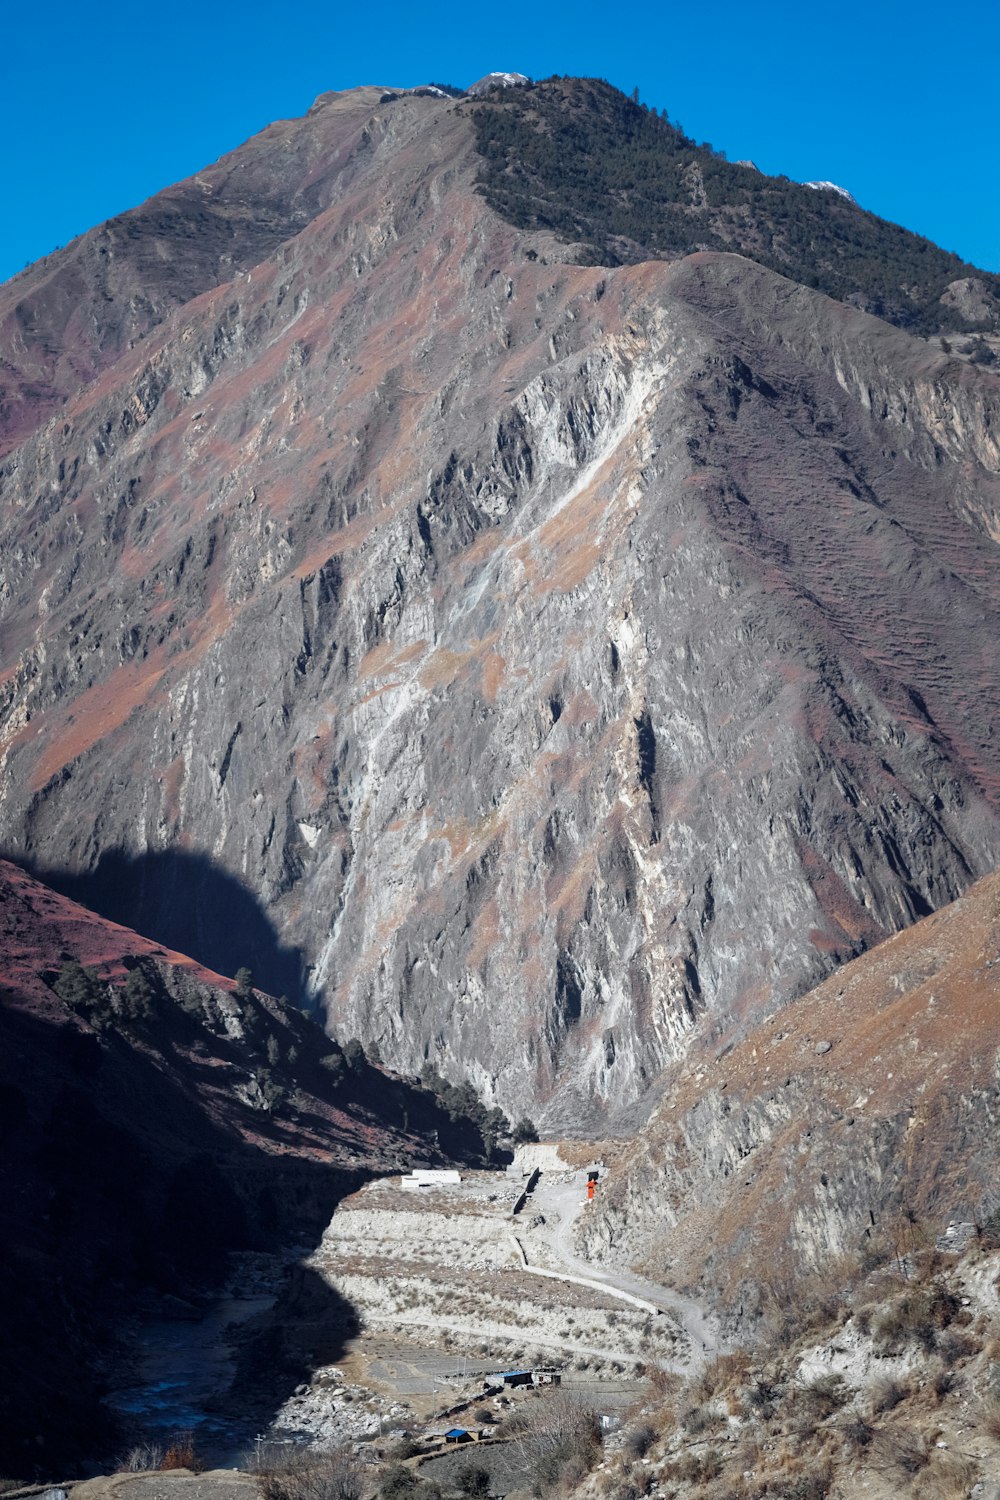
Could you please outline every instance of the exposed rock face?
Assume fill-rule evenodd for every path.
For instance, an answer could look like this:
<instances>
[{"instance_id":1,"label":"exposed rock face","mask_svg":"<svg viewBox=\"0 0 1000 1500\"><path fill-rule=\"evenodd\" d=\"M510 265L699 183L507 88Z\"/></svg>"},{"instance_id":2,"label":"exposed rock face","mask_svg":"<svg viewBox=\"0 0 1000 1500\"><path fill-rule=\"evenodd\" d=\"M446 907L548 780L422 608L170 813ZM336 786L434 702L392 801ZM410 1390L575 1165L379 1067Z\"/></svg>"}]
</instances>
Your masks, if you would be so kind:
<instances>
[{"instance_id":1,"label":"exposed rock face","mask_svg":"<svg viewBox=\"0 0 1000 1500\"><path fill-rule=\"evenodd\" d=\"M7 850L68 878L115 915L230 972L246 961L269 983L258 934L212 908L214 870L249 888L340 1034L377 1038L388 1061L470 1074L505 1105L571 1129L631 1105L699 1028L727 1034L776 1009L846 958L947 901L1000 859L996 658L1000 379L732 255L604 270L567 265L549 237L512 231L477 199L468 106L368 90L321 99L271 164L259 141L244 149L281 224L308 202L309 223L261 260L255 229L233 263L260 262L217 288L192 271L189 300L21 441L0 470L3 500L0 830ZM191 861L166 898L159 874L178 849ZM244 171L241 152L227 159L227 184Z\"/></svg>"},{"instance_id":2,"label":"exposed rock face","mask_svg":"<svg viewBox=\"0 0 1000 1500\"><path fill-rule=\"evenodd\" d=\"M366 114L354 111L353 122L361 140L338 117L333 139L327 126L338 113L337 102L327 100L324 118L276 122L235 153L77 239L67 249L44 258L0 288L0 454L129 349L176 308L248 270L307 225L341 190L351 146L364 159ZM369 100L378 99L379 90L358 91Z\"/></svg>"},{"instance_id":3,"label":"exposed rock face","mask_svg":"<svg viewBox=\"0 0 1000 1500\"><path fill-rule=\"evenodd\" d=\"M978 276L956 279L947 286L941 298L942 304L955 310L970 324L996 328L998 313L997 297L994 289Z\"/></svg>"},{"instance_id":4,"label":"exposed rock face","mask_svg":"<svg viewBox=\"0 0 1000 1500\"><path fill-rule=\"evenodd\" d=\"M912 1235L937 1237L953 1219L968 1232L995 1216L998 1204L994 1141L1000 1113L1000 1061L995 1020L1000 996L1000 876L993 873L955 903L861 957L729 1049L697 1049L667 1077L665 1097L641 1134L622 1154L586 1224L589 1251L596 1257L619 1258L702 1291L744 1330L793 1279L837 1261L893 1252Z\"/></svg>"}]
</instances>

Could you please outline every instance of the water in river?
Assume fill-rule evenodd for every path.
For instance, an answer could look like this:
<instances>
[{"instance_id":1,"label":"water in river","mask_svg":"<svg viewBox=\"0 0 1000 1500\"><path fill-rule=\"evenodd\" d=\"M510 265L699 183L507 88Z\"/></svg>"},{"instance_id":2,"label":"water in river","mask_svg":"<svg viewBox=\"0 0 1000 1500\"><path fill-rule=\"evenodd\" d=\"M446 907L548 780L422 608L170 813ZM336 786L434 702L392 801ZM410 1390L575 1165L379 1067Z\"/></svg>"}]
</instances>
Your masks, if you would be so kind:
<instances>
[{"instance_id":1,"label":"water in river","mask_svg":"<svg viewBox=\"0 0 1000 1500\"><path fill-rule=\"evenodd\" d=\"M238 1297L223 1295L200 1320L159 1320L143 1324L136 1341L135 1383L110 1394L108 1404L128 1428L142 1433L145 1440L166 1445L175 1433L191 1430L199 1459L213 1467L232 1467L242 1463L257 1433L252 1423L218 1411L219 1400L227 1393L234 1373L233 1353L228 1331L274 1305L274 1294Z\"/></svg>"}]
</instances>

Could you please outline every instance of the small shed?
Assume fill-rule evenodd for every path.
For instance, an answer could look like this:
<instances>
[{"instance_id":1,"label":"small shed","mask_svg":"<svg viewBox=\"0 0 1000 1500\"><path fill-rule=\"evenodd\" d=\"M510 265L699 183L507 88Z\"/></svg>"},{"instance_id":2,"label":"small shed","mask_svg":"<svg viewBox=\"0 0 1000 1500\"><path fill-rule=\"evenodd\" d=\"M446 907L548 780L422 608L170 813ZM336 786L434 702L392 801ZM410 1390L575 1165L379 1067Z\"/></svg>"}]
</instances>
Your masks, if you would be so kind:
<instances>
[{"instance_id":1,"label":"small shed","mask_svg":"<svg viewBox=\"0 0 1000 1500\"><path fill-rule=\"evenodd\" d=\"M455 1427L447 1431L444 1436L446 1444L457 1444L472 1441L472 1435L465 1429Z\"/></svg>"},{"instance_id":2,"label":"small shed","mask_svg":"<svg viewBox=\"0 0 1000 1500\"><path fill-rule=\"evenodd\" d=\"M441 1187L460 1185L461 1175L456 1169L416 1168L409 1173L401 1175L400 1186L403 1191L416 1192Z\"/></svg>"},{"instance_id":3,"label":"small shed","mask_svg":"<svg viewBox=\"0 0 1000 1500\"><path fill-rule=\"evenodd\" d=\"M505 1387L514 1387L532 1385L532 1372L529 1370L514 1370L499 1373Z\"/></svg>"}]
</instances>

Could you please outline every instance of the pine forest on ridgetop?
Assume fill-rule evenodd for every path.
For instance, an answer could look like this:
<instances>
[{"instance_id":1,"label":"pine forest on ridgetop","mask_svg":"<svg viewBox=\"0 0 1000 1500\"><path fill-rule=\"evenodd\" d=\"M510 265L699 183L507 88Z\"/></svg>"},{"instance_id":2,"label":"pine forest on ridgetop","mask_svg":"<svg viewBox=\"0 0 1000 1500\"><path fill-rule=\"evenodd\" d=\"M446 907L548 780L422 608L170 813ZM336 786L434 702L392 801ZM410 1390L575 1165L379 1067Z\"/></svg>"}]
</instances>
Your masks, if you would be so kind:
<instances>
[{"instance_id":1,"label":"pine forest on ridgetop","mask_svg":"<svg viewBox=\"0 0 1000 1500\"><path fill-rule=\"evenodd\" d=\"M994 328L1000 315L1000 277L977 270L924 238L876 217L834 192L818 191L781 177L766 177L751 165L727 162L725 154L695 143L667 119L601 81L557 78L526 88L498 90L474 107L478 149L485 161L479 180L490 206L521 228L551 228L566 240L582 242L584 262L615 265L656 257L667 259L701 250L734 251L833 297L854 300L866 310L920 333L969 331L978 326L939 300L950 282L973 275L990 287Z\"/></svg>"}]
</instances>

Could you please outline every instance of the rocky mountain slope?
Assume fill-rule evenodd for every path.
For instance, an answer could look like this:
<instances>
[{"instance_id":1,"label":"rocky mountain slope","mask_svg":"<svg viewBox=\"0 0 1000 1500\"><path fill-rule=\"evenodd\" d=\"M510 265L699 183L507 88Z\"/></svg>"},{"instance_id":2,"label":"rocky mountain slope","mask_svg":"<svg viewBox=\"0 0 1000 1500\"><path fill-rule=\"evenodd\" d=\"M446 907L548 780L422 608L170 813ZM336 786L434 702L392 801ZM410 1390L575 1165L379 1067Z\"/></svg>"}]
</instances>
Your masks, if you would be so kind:
<instances>
[{"instance_id":1,"label":"rocky mountain slope","mask_svg":"<svg viewBox=\"0 0 1000 1500\"><path fill-rule=\"evenodd\" d=\"M116 1430L99 1398L124 1368L123 1328L136 1313L185 1304L216 1285L231 1250L278 1251L295 1243L316 1244L339 1199L367 1179L434 1152L435 1133L451 1153L475 1158L476 1136L448 1118L429 1094L355 1060L354 1068L317 1025L289 1007L97 917L0 861L0 1255L4 1291L0 1331L7 1377L0 1392L0 1475L27 1478L40 1463L48 1475L110 1450ZM324 1295L325 1316L333 1340L351 1325L352 1310L331 1288ZM295 1387L277 1350L271 1350L275 1406Z\"/></svg>"},{"instance_id":2,"label":"rocky mountain slope","mask_svg":"<svg viewBox=\"0 0 1000 1500\"><path fill-rule=\"evenodd\" d=\"M375 1038L392 1064L468 1075L506 1106L576 1131L622 1115L697 1034L730 1035L758 1024L853 955L951 900L1000 859L996 656L1000 377L735 254L709 252L621 267L575 265L579 248L504 221L478 193L477 103L364 89L320 98L305 119L276 125L213 168L88 237L3 288L8 358L0 547L0 833L4 850L93 905L226 973L247 962L267 989L312 995L339 1034Z\"/></svg>"},{"instance_id":3,"label":"rocky mountain slope","mask_svg":"<svg viewBox=\"0 0 1000 1500\"><path fill-rule=\"evenodd\" d=\"M331 137L317 119L275 123L245 146L136 208L105 223L32 266L0 288L0 452L32 430L180 306L251 269L295 235L328 206L351 171L349 146L365 143Z\"/></svg>"},{"instance_id":4,"label":"rocky mountain slope","mask_svg":"<svg viewBox=\"0 0 1000 1500\"><path fill-rule=\"evenodd\" d=\"M972 1242L963 1254L936 1250L911 1232L905 1255L846 1285L834 1275L819 1303L787 1307L769 1345L720 1359L694 1378L665 1392L651 1391L625 1430L607 1441L593 1474L581 1480L568 1461L560 1478L575 1500L594 1500L615 1493L661 1494L675 1500L791 1500L865 1496L869 1500L996 1500L1000 1459L998 1250L995 1234Z\"/></svg>"},{"instance_id":5,"label":"rocky mountain slope","mask_svg":"<svg viewBox=\"0 0 1000 1500\"><path fill-rule=\"evenodd\" d=\"M1000 1204L993 1149L1000 1110L1000 1061L996 1025L1000 995L1000 875L994 872L956 901L862 956L741 1039L718 1048L701 1047L667 1074L664 1099L638 1138L628 1143L587 1227L587 1247L594 1257L617 1258L698 1291L723 1310L738 1338L752 1338L794 1305L805 1315L818 1285L856 1280L859 1269L895 1262L941 1238L942 1249L962 1250L977 1233L1000 1234Z\"/></svg>"}]
</instances>

